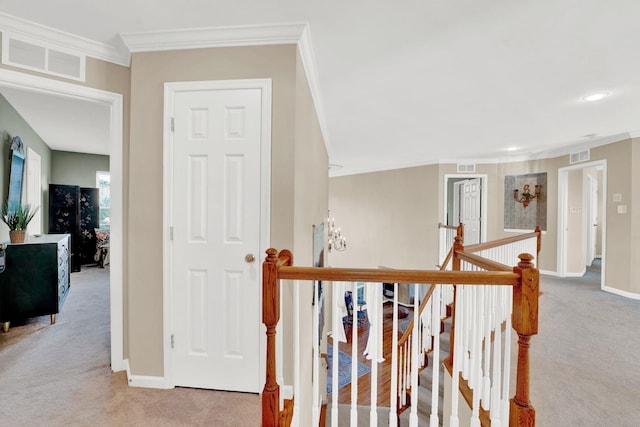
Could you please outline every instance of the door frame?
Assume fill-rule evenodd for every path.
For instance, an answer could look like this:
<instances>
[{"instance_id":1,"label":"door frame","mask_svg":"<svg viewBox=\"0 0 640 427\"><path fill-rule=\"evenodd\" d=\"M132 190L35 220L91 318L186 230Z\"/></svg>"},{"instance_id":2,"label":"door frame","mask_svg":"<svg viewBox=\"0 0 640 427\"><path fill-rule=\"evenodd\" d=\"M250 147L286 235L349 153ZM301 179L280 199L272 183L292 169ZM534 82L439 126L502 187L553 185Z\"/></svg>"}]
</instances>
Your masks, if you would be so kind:
<instances>
[{"instance_id":1,"label":"door frame","mask_svg":"<svg viewBox=\"0 0 640 427\"><path fill-rule=\"evenodd\" d=\"M27 229L30 234L42 234L42 215L43 209L42 204L43 200L42 177L42 156L30 147L27 147L26 161L26 202L32 206L30 207L39 207L32 221L28 224ZM37 175L37 194L32 194L34 175L30 174L37 159L38 166ZM36 204L33 203L34 199L37 199L38 203Z\"/></svg>"},{"instance_id":2,"label":"door frame","mask_svg":"<svg viewBox=\"0 0 640 427\"><path fill-rule=\"evenodd\" d=\"M455 174L444 174L443 209L443 223L446 223L448 198L449 197L448 190L448 183L449 179L459 179L457 178L471 179L480 178L482 187L481 192L481 231L480 242L484 242L487 241L487 220L488 180L488 174L463 174L457 173Z\"/></svg>"},{"instance_id":3,"label":"door frame","mask_svg":"<svg viewBox=\"0 0 640 427\"><path fill-rule=\"evenodd\" d=\"M601 246L602 250L601 267L601 289L605 290L606 256L606 243L607 221L606 217L607 207L607 159L595 161L558 168L558 207L557 211L558 215L557 240L557 273L559 277L567 277L567 228L569 209L567 201L568 195L568 172L593 167L602 168L602 194L600 194L601 206L600 204L601 216ZM584 194L585 188L584 184L581 187Z\"/></svg>"},{"instance_id":4,"label":"door frame","mask_svg":"<svg viewBox=\"0 0 640 427\"><path fill-rule=\"evenodd\" d=\"M173 388L175 384L173 376L173 361L171 345L171 337L173 333L173 266L174 260L171 236L173 197L172 191L173 175L173 145L174 141L171 123L176 93L182 92L247 89L258 89L262 91L261 132L260 162L261 166L260 201L260 254L269 248L270 238L271 170L271 146L272 78L260 79L217 80L199 81L165 82L164 89L163 135L163 324L164 381L166 387ZM264 382L266 363L266 334L260 334L260 365L259 370L262 382ZM262 286L260 286L260 311L262 311ZM262 269L259 267L259 280L262 284Z\"/></svg>"},{"instance_id":5,"label":"door frame","mask_svg":"<svg viewBox=\"0 0 640 427\"><path fill-rule=\"evenodd\" d=\"M123 286L124 280L123 269L124 253L123 232L124 223L123 174L123 95L94 88L0 68L0 87L8 87L43 94L75 99L108 106L110 110L110 170L112 175L111 188L111 204L110 243L112 249L110 255L110 302L111 370L115 372L124 370L126 366L124 358L124 335Z\"/></svg>"},{"instance_id":6,"label":"door frame","mask_svg":"<svg viewBox=\"0 0 640 427\"><path fill-rule=\"evenodd\" d=\"M597 196L594 198L594 184L596 189L595 193L597 193L598 184L598 180L590 175L586 175L585 194L586 196L585 205L587 216L587 221L585 232L586 230L586 256L587 266L591 266L594 260L598 254L596 250L597 242L597 228L594 232L594 224L600 215L598 215L598 209ZM594 213L594 201L596 203L595 216Z\"/></svg>"}]
</instances>

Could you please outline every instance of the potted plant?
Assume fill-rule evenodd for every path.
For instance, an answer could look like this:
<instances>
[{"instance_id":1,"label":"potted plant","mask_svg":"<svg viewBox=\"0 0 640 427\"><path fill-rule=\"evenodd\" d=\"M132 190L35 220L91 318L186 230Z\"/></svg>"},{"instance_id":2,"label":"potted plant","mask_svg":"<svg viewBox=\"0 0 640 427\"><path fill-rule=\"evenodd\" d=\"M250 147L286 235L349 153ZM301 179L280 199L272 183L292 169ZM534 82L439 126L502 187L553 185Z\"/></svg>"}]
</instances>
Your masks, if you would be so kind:
<instances>
[{"instance_id":1,"label":"potted plant","mask_svg":"<svg viewBox=\"0 0 640 427\"><path fill-rule=\"evenodd\" d=\"M26 228L29 223L34 217L38 208L31 209L30 204L18 205L16 211L9 211L7 202L2 206L1 220L9 227L10 233L10 239L11 243L23 243L25 239Z\"/></svg>"}]
</instances>

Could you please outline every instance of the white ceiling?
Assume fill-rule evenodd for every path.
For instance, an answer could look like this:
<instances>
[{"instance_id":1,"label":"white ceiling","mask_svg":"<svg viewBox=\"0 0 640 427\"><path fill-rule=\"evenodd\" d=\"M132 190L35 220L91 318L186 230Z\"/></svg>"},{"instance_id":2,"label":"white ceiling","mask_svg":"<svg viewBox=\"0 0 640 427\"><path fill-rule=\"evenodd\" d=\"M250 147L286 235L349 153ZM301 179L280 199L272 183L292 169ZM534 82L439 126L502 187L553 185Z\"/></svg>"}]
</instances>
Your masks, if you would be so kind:
<instances>
[{"instance_id":1,"label":"white ceiling","mask_svg":"<svg viewBox=\"0 0 640 427\"><path fill-rule=\"evenodd\" d=\"M112 0L108 2L90 2L83 0L44 1L5 0L1 2L2 12L122 49L120 34L184 28L293 23L308 22L313 49L330 161L343 167L337 174L384 169L444 161L484 161L526 156L535 157L580 144L634 134L640 127L640 2L636 0L548 0L526 1L429 0L385 1L236 0L232 1L193 0L186 2L147 0ZM607 91L612 95L600 102L586 103L580 98L595 91ZM77 120L69 125L69 134L78 125Z\"/></svg>"}]
</instances>

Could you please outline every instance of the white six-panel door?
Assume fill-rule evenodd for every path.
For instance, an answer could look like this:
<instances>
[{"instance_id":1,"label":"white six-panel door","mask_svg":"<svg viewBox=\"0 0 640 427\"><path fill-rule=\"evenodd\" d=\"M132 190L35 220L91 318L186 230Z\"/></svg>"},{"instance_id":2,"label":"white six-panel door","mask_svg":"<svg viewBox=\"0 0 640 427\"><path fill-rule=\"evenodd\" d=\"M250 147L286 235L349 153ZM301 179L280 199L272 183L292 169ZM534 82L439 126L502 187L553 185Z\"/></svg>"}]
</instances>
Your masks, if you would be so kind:
<instances>
[{"instance_id":1,"label":"white six-panel door","mask_svg":"<svg viewBox=\"0 0 640 427\"><path fill-rule=\"evenodd\" d=\"M480 243L481 239L481 178L474 178L462 182L461 189L461 221L464 225L464 245L470 245Z\"/></svg>"},{"instance_id":2,"label":"white six-panel door","mask_svg":"<svg viewBox=\"0 0 640 427\"><path fill-rule=\"evenodd\" d=\"M262 93L260 89L236 89L232 90L200 90L176 92L173 100L174 120L172 159L172 197L171 214L173 263L172 268L172 376L174 385L225 390L257 392L261 389L261 288L260 284L261 178Z\"/></svg>"}]
</instances>

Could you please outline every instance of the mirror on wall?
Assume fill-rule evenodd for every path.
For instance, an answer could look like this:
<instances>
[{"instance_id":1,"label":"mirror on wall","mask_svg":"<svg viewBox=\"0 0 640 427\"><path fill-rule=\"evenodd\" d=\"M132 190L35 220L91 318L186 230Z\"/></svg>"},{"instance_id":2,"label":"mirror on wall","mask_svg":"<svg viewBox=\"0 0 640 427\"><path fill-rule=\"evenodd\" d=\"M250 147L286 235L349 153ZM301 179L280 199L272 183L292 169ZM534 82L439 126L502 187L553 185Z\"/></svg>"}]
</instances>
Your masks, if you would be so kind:
<instances>
[{"instance_id":1,"label":"mirror on wall","mask_svg":"<svg viewBox=\"0 0 640 427\"><path fill-rule=\"evenodd\" d=\"M15 212L20 204L21 200L22 185L24 172L25 156L25 151L23 143L18 135L11 139L11 156L10 167L9 184L7 202L8 212Z\"/></svg>"}]
</instances>

